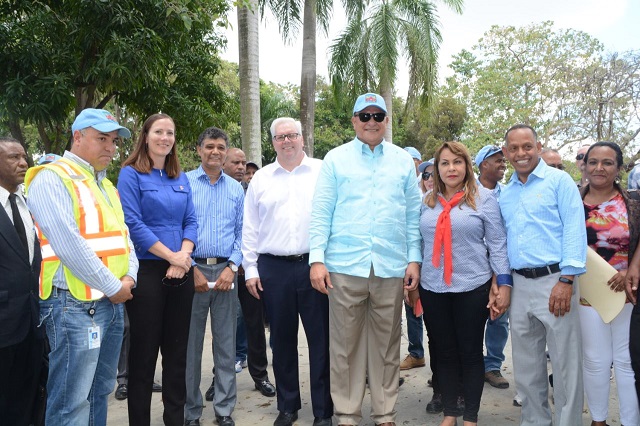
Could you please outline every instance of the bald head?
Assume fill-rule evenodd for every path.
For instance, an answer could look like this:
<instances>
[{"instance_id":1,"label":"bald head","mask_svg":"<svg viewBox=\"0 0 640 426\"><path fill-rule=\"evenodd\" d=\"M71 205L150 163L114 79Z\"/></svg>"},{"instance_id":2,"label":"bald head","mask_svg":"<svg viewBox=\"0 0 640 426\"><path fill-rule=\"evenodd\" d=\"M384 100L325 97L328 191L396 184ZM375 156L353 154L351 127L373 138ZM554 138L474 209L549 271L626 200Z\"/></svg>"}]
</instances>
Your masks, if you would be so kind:
<instances>
[{"instance_id":1,"label":"bald head","mask_svg":"<svg viewBox=\"0 0 640 426\"><path fill-rule=\"evenodd\" d=\"M227 151L227 155L223 165L223 169L224 173L230 176L241 183L245 175L246 169L246 157L244 153L241 149L237 148L231 148Z\"/></svg>"}]
</instances>

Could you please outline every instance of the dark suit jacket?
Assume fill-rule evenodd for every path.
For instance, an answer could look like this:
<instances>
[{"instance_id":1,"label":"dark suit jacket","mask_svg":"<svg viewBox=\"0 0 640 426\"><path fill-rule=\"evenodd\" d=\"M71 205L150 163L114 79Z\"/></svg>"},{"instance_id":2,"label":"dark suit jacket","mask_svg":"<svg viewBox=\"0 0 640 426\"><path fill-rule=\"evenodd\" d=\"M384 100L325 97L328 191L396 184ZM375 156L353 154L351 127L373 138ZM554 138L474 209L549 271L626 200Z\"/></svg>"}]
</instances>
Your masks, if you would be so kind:
<instances>
[{"instance_id":1,"label":"dark suit jacket","mask_svg":"<svg viewBox=\"0 0 640 426\"><path fill-rule=\"evenodd\" d=\"M38 327L39 319L39 296L38 292L39 278L42 257L39 243L37 237L35 239L33 263L29 264L29 256L4 208L0 208L0 348L7 347L18 343L25 339L30 328L34 329L37 336L44 337L44 331Z\"/></svg>"}]
</instances>

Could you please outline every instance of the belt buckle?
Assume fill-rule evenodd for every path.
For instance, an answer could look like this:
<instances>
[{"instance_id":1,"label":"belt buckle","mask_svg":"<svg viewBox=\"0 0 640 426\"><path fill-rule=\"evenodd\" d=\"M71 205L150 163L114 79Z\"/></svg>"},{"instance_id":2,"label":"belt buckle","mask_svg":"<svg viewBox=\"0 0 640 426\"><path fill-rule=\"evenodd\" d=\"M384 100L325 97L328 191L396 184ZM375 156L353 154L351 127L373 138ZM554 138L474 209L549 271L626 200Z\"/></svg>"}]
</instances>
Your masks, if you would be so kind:
<instances>
[{"instance_id":1,"label":"belt buckle","mask_svg":"<svg viewBox=\"0 0 640 426\"><path fill-rule=\"evenodd\" d=\"M537 277L538 279L537 268L530 268L531 272L532 278L536 279Z\"/></svg>"},{"instance_id":2,"label":"belt buckle","mask_svg":"<svg viewBox=\"0 0 640 426\"><path fill-rule=\"evenodd\" d=\"M207 258L206 260L206 264L209 265L217 265L217 258L213 257L215 258Z\"/></svg>"}]
</instances>

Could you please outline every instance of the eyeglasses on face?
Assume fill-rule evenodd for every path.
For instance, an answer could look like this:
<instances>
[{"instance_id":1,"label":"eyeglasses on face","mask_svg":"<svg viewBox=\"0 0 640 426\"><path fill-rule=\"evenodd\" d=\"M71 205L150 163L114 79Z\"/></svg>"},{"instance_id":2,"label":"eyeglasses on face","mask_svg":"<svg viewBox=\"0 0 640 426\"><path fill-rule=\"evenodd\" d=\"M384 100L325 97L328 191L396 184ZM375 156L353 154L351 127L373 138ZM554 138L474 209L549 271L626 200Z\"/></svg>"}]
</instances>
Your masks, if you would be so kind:
<instances>
[{"instance_id":1,"label":"eyeglasses on face","mask_svg":"<svg viewBox=\"0 0 640 426\"><path fill-rule=\"evenodd\" d=\"M179 287L186 283L189 279L189 273L187 273L181 278L170 278L166 277L166 276L162 278L162 284L169 287Z\"/></svg>"},{"instance_id":2,"label":"eyeglasses on face","mask_svg":"<svg viewBox=\"0 0 640 426\"><path fill-rule=\"evenodd\" d=\"M433 176L433 172L424 171L422 174L422 179L426 181L427 180Z\"/></svg>"},{"instance_id":3,"label":"eyeglasses on face","mask_svg":"<svg viewBox=\"0 0 640 426\"><path fill-rule=\"evenodd\" d=\"M564 164L560 163L556 164L548 164L548 166L561 170L564 170L565 168Z\"/></svg>"},{"instance_id":4,"label":"eyeglasses on face","mask_svg":"<svg viewBox=\"0 0 640 426\"><path fill-rule=\"evenodd\" d=\"M273 140L280 142L281 142L285 141L288 137L289 140L293 142L297 141L300 137L301 135L298 133L288 133L290 134L285 134L277 135L273 136Z\"/></svg>"},{"instance_id":5,"label":"eyeglasses on face","mask_svg":"<svg viewBox=\"0 0 640 426\"><path fill-rule=\"evenodd\" d=\"M376 113L367 113L360 112L353 115L358 117L361 122L367 122L373 117L374 121L378 122L382 122L386 116L386 113L382 112Z\"/></svg>"},{"instance_id":6,"label":"eyeglasses on face","mask_svg":"<svg viewBox=\"0 0 640 426\"><path fill-rule=\"evenodd\" d=\"M585 155L584 153L581 153L577 155L576 158L577 161L582 161L584 159Z\"/></svg>"}]
</instances>

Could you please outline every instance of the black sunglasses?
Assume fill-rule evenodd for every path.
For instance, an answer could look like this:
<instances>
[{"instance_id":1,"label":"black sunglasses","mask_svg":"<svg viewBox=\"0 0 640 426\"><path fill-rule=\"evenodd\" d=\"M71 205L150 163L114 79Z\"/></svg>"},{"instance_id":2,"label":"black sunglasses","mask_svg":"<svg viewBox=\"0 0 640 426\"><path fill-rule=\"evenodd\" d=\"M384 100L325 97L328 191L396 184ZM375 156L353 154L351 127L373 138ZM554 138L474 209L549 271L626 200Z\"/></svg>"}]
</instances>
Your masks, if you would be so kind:
<instances>
[{"instance_id":1,"label":"black sunglasses","mask_svg":"<svg viewBox=\"0 0 640 426\"><path fill-rule=\"evenodd\" d=\"M564 170L565 167L564 164L560 163L558 164L548 164L548 166L561 170Z\"/></svg>"},{"instance_id":2,"label":"black sunglasses","mask_svg":"<svg viewBox=\"0 0 640 426\"><path fill-rule=\"evenodd\" d=\"M422 179L424 180L428 180L433 174L433 172L424 171L422 174Z\"/></svg>"},{"instance_id":3,"label":"black sunglasses","mask_svg":"<svg viewBox=\"0 0 640 426\"><path fill-rule=\"evenodd\" d=\"M185 273L185 275L181 278L170 278L166 277L166 276L162 278L162 284L169 287L179 287L185 284L189 279L189 273Z\"/></svg>"},{"instance_id":4,"label":"black sunglasses","mask_svg":"<svg viewBox=\"0 0 640 426\"><path fill-rule=\"evenodd\" d=\"M577 155L576 158L577 161L580 161L584 159L585 155L584 153L581 153Z\"/></svg>"},{"instance_id":5,"label":"black sunglasses","mask_svg":"<svg viewBox=\"0 0 640 426\"><path fill-rule=\"evenodd\" d=\"M367 122L373 117L374 121L378 122L378 123L383 121L386 116L386 113L382 112L376 113L366 113L360 112L353 115L358 117L361 122Z\"/></svg>"}]
</instances>

